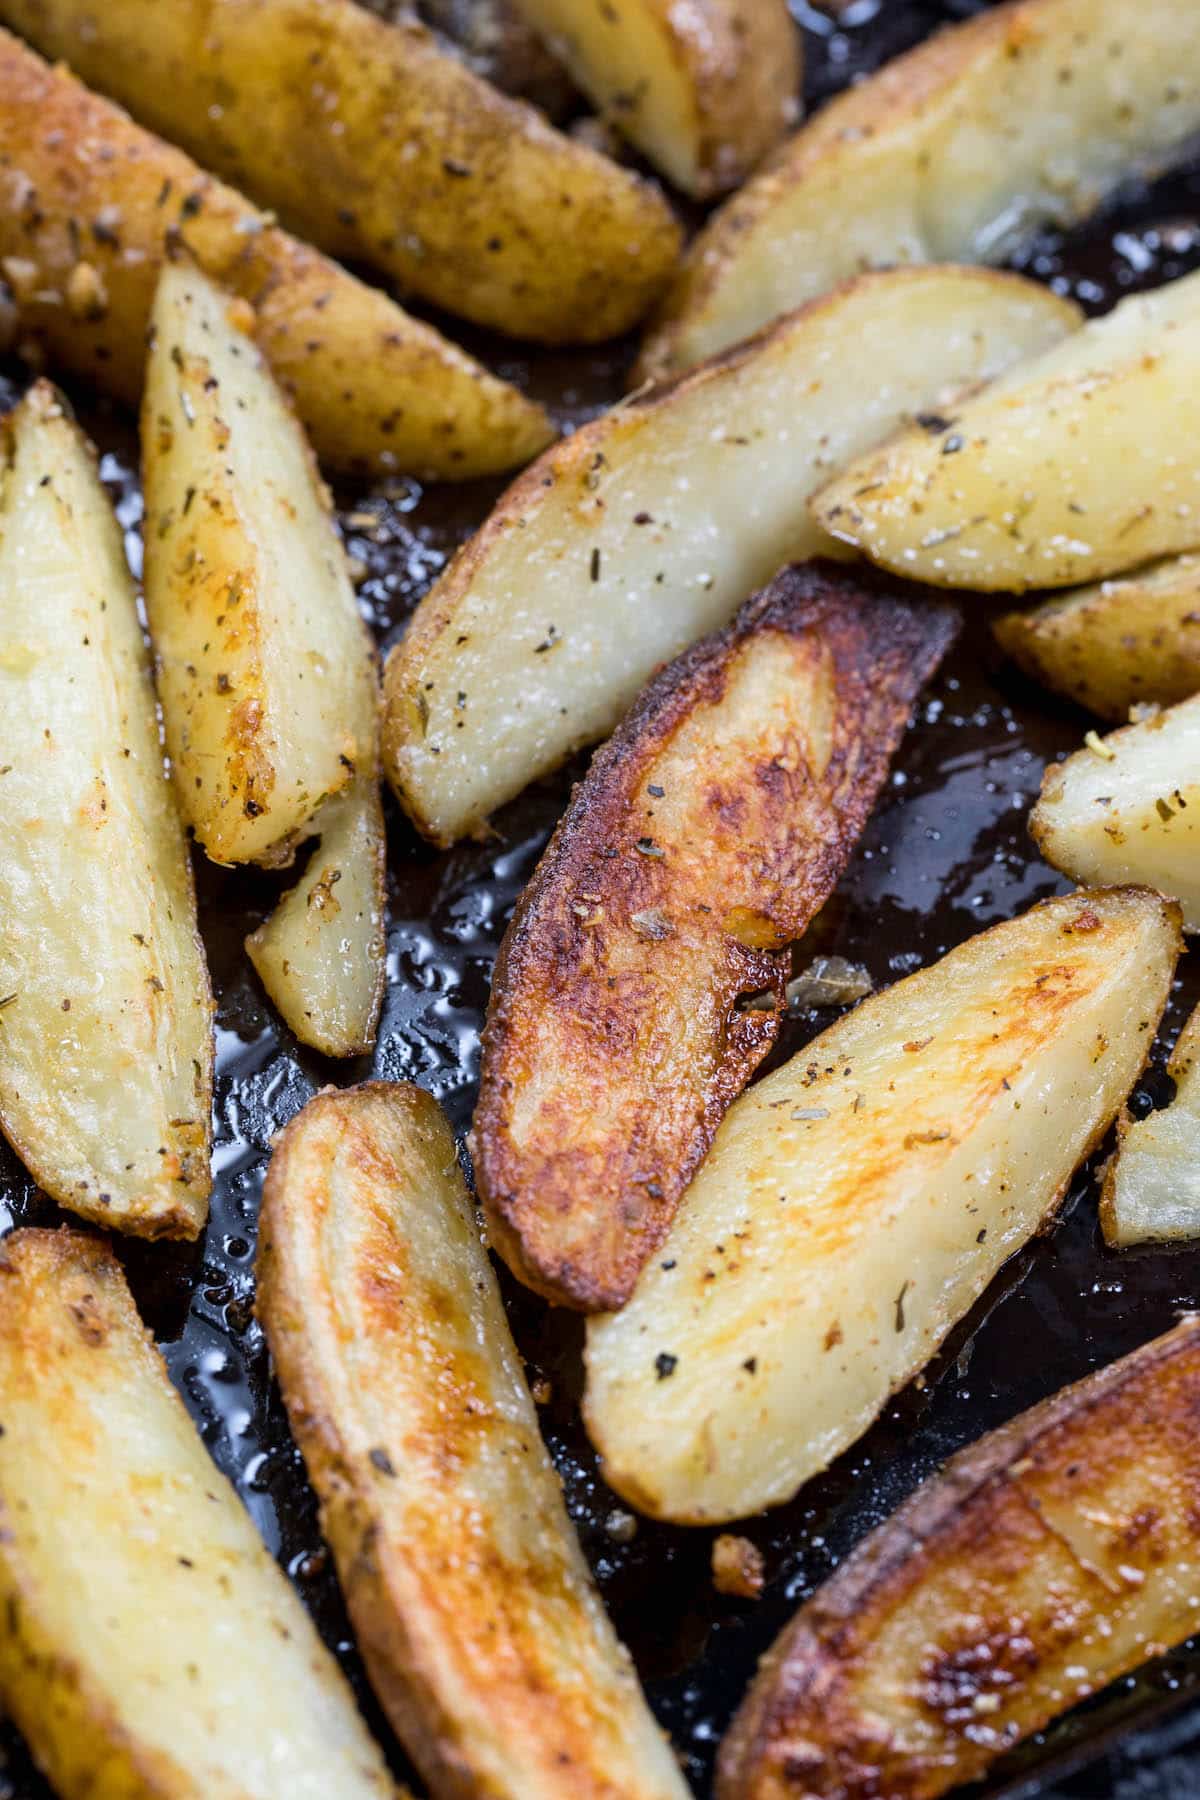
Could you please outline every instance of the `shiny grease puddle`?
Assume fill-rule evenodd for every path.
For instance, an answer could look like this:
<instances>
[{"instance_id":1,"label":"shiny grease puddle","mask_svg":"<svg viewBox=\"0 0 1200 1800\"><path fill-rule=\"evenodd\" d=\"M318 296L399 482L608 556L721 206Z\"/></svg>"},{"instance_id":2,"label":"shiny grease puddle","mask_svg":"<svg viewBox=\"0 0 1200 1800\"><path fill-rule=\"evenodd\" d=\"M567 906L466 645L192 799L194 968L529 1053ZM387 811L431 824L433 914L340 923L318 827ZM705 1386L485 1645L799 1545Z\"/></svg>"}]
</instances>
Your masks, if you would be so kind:
<instances>
[{"instance_id":1,"label":"shiny grease puddle","mask_svg":"<svg viewBox=\"0 0 1200 1800\"><path fill-rule=\"evenodd\" d=\"M566 799L571 771L509 807L488 844L433 854L391 808L387 999L375 1056L343 1066L299 1048L274 1018L241 951L242 938L268 908L277 883L196 863L202 924L216 993L219 1056L212 1217L201 1247L120 1245L137 1298L212 1454L231 1478L352 1678L373 1727L392 1743L365 1684L252 1308L257 1201L272 1136L319 1086L374 1076L417 1081L441 1099L460 1133L470 1121L491 965L511 909ZM763 1550L770 1584L757 1604L717 1596L708 1573L712 1534L631 1521L601 1480L578 1418L580 1324L504 1281L514 1330L531 1372L551 1386L541 1417L590 1563L699 1795L708 1794L715 1747L758 1657L790 1613L857 1540L955 1449L1057 1388L1141 1344L1200 1301L1200 1275L1190 1251L1107 1253L1098 1237L1095 1180L1077 1178L1054 1231L1014 1258L921 1380L899 1396L868 1435L791 1505L739 1527ZM970 602L962 639L921 702L890 783L845 878L797 954L801 965L819 950L865 962L878 985L891 981L1064 884L1035 857L1024 824L1046 760L1076 745L1088 721L1026 683L992 649L984 602ZM1178 1800L1200 1791L1200 1708L1176 1709L1200 1678L1200 1651L1182 1649L1028 1745L977 1792L1076 1800ZM1200 163L1149 190L1129 193L1086 231L1038 240L1019 265L1101 311L1127 293L1200 267ZM436 491L399 481L372 496L340 496L348 549L363 565L360 600L383 645L490 503L496 487ZM852 0L837 26L802 2L794 8L809 37L809 92L818 99L977 4ZM525 357L510 346L485 346L495 366L539 392L566 423L582 421L621 393L622 355ZM136 563L140 505L131 473L129 427L103 414L88 416ZM0 1146L0 1223L53 1222L59 1215ZM10 1733L0 1796L39 1800L49 1794ZM1167 1043L1200 993L1194 958L1186 961L1168 1013ZM810 1013L789 1022L774 1061L793 1052L834 1015ZM1166 1079L1152 1071L1136 1091L1139 1110L1167 1097Z\"/></svg>"}]
</instances>

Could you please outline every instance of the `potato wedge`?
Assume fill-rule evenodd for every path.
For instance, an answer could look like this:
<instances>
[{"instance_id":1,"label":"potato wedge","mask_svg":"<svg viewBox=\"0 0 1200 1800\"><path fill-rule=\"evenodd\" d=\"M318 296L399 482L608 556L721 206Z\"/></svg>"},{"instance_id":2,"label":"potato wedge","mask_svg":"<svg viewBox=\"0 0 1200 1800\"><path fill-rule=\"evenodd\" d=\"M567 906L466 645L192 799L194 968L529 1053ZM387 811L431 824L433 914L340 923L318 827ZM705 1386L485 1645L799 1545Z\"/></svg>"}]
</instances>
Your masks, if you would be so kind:
<instances>
[{"instance_id":1,"label":"potato wedge","mask_svg":"<svg viewBox=\"0 0 1200 1800\"><path fill-rule=\"evenodd\" d=\"M1200 556L1185 555L1156 562L1130 575L1100 582L1052 599L1033 609L1009 613L995 623L993 630L1002 648L1034 679L1105 718L1124 723L1132 706L1143 703L1174 704L1200 690Z\"/></svg>"},{"instance_id":2,"label":"potato wedge","mask_svg":"<svg viewBox=\"0 0 1200 1800\"><path fill-rule=\"evenodd\" d=\"M838 566L818 562L785 571L726 627L662 670L594 761L514 913L493 976L472 1142L474 1168L492 1242L520 1278L552 1300L593 1312L620 1308L668 1229L676 1207L728 1107L776 1040L791 962L788 950L832 891L862 830L918 691L955 634L954 616ZM750 994L766 998L767 1008L739 1006Z\"/></svg>"},{"instance_id":3,"label":"potato wedge","mask_svg":"<svg viewBox=\"0 0 1200 1800\"><path fill-rule=\"evenodd\" d=\"M141 1236L195 1238L208 1216L212 1052L210 982L197 924L187 847L164 764L150 670L121 537L89 449L54 390L42 381L0 425L0 870L0 1127L46 1193L88 1219Z\"/></svg>"},{"instance_id":4,"label":"potato wedge","mask_svg":"<svg viewBox=\"0 0 1200 1800\"><path fill-rule=\"evenodd\" d=\"M1047 1400L956 1456L871 1535L800 1610L769 1653L721 1748L717 1800L843 1800L870 1794L930 1800L982 1775L997 1756L1085 1697L1194 1633L1200 1624L1200 1522L1194 1504L1200 1464L1194 1421L1200 1402L1200 1320L1192 1316L1163 1337Z\"/></svg>"},{"instance_id":5,"label":"potato wedge","mask_svg":"<svg viewBox=\"0 0 1200 1800\"><path fill-rule=\"evenodd\" d=\"M661 1258L649 1264L624 1311L588 1321L585 1417L610 1485L651 1515L700 1525L745 1516L787 1499L864 1431L892 1393L922 1367L1011 1253L1048 1224L1075 1168L1110 1125L1144 1061L1168 991L1179 944L1178 909L1147 890L1125 889L1051 899L959 946L940 961L864 1002L733 1104L681 1205Z\"/></svg>"},{"instance_id":6,"label":"potato wedge","mask_svg":"<svg viewBox=\"0 0 1200 1800\"><path fill-rule=\"evenodd\" d=\"M299 882L287 892L269 918L245 939L245 948L271 999L298 1040L328 1055L342 1057L364 1054L373 1047L384 990L385 832L377 775L366 774L324 804L313 822L319 841Z\"/></svg>"},{"instance_id":7,"label":"potato wedge","mask_svg":"<svg viewBox=\"0 0 1200 1800\"><path fill-rule=\"evenodd\" d=\"M264 1191L258 1255L259 1305L295 1433L320 1500L322 1519L373 1685L393 1724L437 1795L487 1800L684 1800L687 1789L593 1587L564 1506L457 1161L453 1135L433 1097L413 1086L377 1083L312 1099L277 1140Z\"/></svg>"},{"instance_id":8,"label":"potato wedge","mask_svg":"<svg viewBox=\"0 0 1200 1800\"><path fill-rule=\"evenodd\" d=\"M502 472L538 453L554 434L545 412L390 300L281 230L239 194L215 181L177 150L134 125L127 116L0 31L0 271L14 300L22 333L44 346L51 360L133 405L143 388L146 334L159 271L171 246L185 244L203 268L252 307L257 340L302 417L323 462L369 475L401 470L427 477L457 479Z\"/></svg>"},{"instance_id":9,"label":"potato wedge","mask_svg":"<svg viewBox=\"0 0 1200 1800\"><path fill-rule=\"evenodd\" d=\"M512 335L555 342L590 342L617 335L636 324L661 292L677 258L682 234L663 196L653 185L549 127L532 108L496 92L411 19L390 25L349 0L129 0L0 0L0 18L215 170L244 188L331 255L372 263L426 301Z\"/></svg>"},{"instance_id":10,"label":"potato wedge","mask_svg":"<svg viewBox=\"0 0 1200 1800\"><path fill-rule=\"evenodd\" d=\"M361 618L324 491L302 432L226 295L193 264L179 261L164 268L154 306L142 420L146 604L159 667L159 690L181 809L209 856L220 862L286 863L322 801L348 784L360 765L369 773L376 755L377 688L373 645Z\"/></svg>"},{"instance_id":11,"label":"potato wedge","mask_svg":"<svg viewBox=\"0 0 1200 1800\"><path fill-rule=\"evenodd\" d=\"M667 0L617 0L602 9L589 0L518 0L520 12L542 35L604 117L680 189L702 199L736 187L795 121L800 80L800 37L783 0L690 0L684 7Z\"/></svg>"},{"instance_id":12,"label":"potato wedge","mask_svg":"<svg viewBox=\"0 0 1200 1800\"><path fill-rule=\"evenodd\" d=\"M644 350L639 373L661 379L714 354L864 268L919 262L1001 262L1043 223L1064 226L1083 217L1126 178L1166 167L1200 128L1200 20L1190 0L1149 0L1132 15L1122 0L1016 0L938 34L827 105L709 223L692 244Z\"/></svg>"},{"instance_id":13,"label":"potato wedge","mask_svg":"<svg viewBox=\"0 0 1200 1800\"><path fill-rule=\"evenodd\" d=\"M989 591L1068 586L1103 577L1200 544L1200 466L1188 448L1200 424L1200 272L1143 296L1130 296L1111 313L1006 374L941 417L913 427L844 468L813 501L814 518L828 531L885 567L938 585Z\"/></svg>"},{"instance_id":14,"label":"potato wedge","mask_svg":"<svg viewBox=\"0 0 1200 1800\"><path fill-rule=\"evenodd\" d=\"M24 1229L0 1245L0 1482L0 1592L9 1626L0 1637L0 1696L61 1800L329 1800L397 1795L342 1676L225 1477L214 1466L138 1316L120 1267L106 1245L82 1233Z\"/></svg>"},{"instance_id":15,"label":"potato wedge","mask_svg":"<svg viewBox=\"0 0 1200 1800\"><path fill-rule=\"evenodd\" d=\"M1168 1105L1134 1121L1127 1113L1118 1124L1118 1151L1107 1166L1099 1213L1106 1242L1115 1249L1146 1242L1190 1241L1200 1237L1200 1007L1190 1017L1175 1046L1167 1071L1176 1082L1176 1095Z\"/></svg>"},{"instance_id":16,"label":"potato wedge","mask_svg":"<svg viewBox=\"0 0 1200 1800\"><path fill-rule=\"evenodd\" d=\"M1085 748L1045 771L1040 798L1030 814L1030 831L1045 861L1081 883L1141 882L1175 898L1181 903L1185 932L1200 930L1200 695L1145 720L1091 741Z\"/></svg>"},{"instance_id":17,"label":"potato wedge","mask_svg":"<svg viewBox=\"0 0 1200 1800\"><path fill-rule=\"evenodd\" d=\"M787 561L818 553L829 543L807 517L806 497L837 467L911 415L1074 330L1080 315L1037 285L992 272L931 269L867 276L666 392L624 404L576 433L526 472L422 602L407 636L390 657L385 677L384 765L404 807L424 834L444 845L478 828L491 812L577 749L609 733L657 666L730 618L739 603Z\"/></svg>"}]
</instances>

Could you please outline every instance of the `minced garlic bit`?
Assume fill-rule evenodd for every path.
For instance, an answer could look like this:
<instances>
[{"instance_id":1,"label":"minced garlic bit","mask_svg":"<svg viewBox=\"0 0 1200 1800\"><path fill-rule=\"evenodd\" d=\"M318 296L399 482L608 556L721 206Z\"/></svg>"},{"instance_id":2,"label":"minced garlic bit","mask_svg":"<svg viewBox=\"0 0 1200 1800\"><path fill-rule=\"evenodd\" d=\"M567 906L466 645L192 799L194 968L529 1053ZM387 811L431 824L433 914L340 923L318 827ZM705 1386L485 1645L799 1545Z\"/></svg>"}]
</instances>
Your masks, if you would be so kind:
<instances>
[{"instance_id":1,"label":"minced garlic bit","mask_svg":"<svg viewBox=\"0 0 1200 1800\"><path fill-rule=\"evenodd\" d=\"M764 1564L762 1554L748 1538L723 1532L714 1541L712 1547L712 1583L719 1593L740 1598L755 1599L760 1596L764 1583Z\"/></svg>"},{"instance_id":2,"label":"minced garlic bit","mask_svg":"<svg viewBox=\"0 0 1200 1800\"><path fill-rule=\"evenodd\" d=\"M1087 748L1095 754L1105 760L1116 760L1116 753L1099 735L1093 727L1085 735L1084 742Z\"/></svg>"},{"instance_id":3,"label":"minced garlic bit","mask_svg":"<svg viewBox=\"0 0 1200 1800\"><path fill-rule=\"evenodd\" d=\"M93 322L105 316L108 309L108 293L101 276L93 265L85 261L78 261L71 270L66 283L65 293L68 309L75 320Z\"/></svg>"}]
</instances>

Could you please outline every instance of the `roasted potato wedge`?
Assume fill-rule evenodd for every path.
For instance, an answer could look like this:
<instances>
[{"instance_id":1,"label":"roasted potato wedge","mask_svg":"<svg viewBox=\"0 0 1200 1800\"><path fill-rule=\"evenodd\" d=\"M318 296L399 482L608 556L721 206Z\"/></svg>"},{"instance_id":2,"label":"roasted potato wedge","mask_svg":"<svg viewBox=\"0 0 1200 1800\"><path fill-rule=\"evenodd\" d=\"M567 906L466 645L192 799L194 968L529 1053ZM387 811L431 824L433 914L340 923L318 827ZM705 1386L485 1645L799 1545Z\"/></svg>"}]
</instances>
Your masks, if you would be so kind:
<instances>
[{"instance_id":1,"label":"roasted potato wedge","mask_svg":"<svg viewBox=\"0 0 1200 1800\"><path fill-rule=\"evenodd\" d=\"M1017 0L933 37L823 108L707 225L690 248L644 351L640 373L662 379L710 356L862 269L901 263L1003 261L1044 222L1062 226L1082 217L1130 175L1166 167L1200 128L1200 18L1190 0L1149 0L1133 14L1121 0Z\"/></svg>"},{"instance_id":2,"label":"roasted potato wedge","mask_svg":"<svg viewBox=\"0 0 1200 1800\"><path fill-rule=\"evenodd\" d=\"M814 500L813 515L824 528L883 566L935 584L989 591L1068 586L1106 576L1200 544L1200 468L1186 446L1200 426L1200 272L1144 296L1136 296L939 416L918 424L844 468Z\"/></svg>"},{"instance_id":3,"label":"roasted potato wedge","mask_svg":"<svg viewBox=\"0 0 1200 1800\"><path fill-rule=\"evenodd\" d=\"M0 29L0 267L24 335L44 346L51 360L133 405L143 386L146 336L159 270L171 247L185 245L208 274L249 303L258 342L303 419L322 462L372 475L400 470L434 478L456 479L502 472L538 453L554 434L544 411L380 293L277 228L264 213L59 69L53 69Z\"/></svg>"},{"instance_id":4,"label":"roasted potato wedge","mask_svg":"<svg viewBox=\"0 0 1200 1800\"><path fill-rule=\"evenodd\" d=\"M218 862L287 862L323 800L375 765L378 700L373 646L358 608L325 493L303 433L228 298L193 263L166 265L154 306L142 420L146 604L157 657L166 733L183 814L209 855Z\"/></svg>"},{"instance_id":5,"label":"roasted potato wedge","mask_svg":"<svg viewBox=\"0 0 1200 1800\"><path fill-rule=\"evenodd\" d=\"M232 1488L210 1459L137 1315L121 1269L106 1245L79 1232L27 1230L10 1235L0 1247L0 1503L0 1593L8 1626L0 1636L0 1696L62 1800L349 1800L397 1796L379 1753L357 1714L352 1696L292 1587L265 1548Z\"/></svg>"},{"instance_id":6,"label":"roasted potato wedge","mask_svg":"<svg viewBox=\"0 0 1200 1800\"><path fill-rule=\"evenodd\" d=\"M806 498L833 470L909 416L1061 338L1077 326L1078 312L1036 285L989 271L930 269L867 276L663 393L626 403L578 432L525 472L425 598L404 641L389 658L385 679L384 765L405 809L425 835L444 845L478 828L495 809L580 747L608 734L658 665L730 619L738 604L789 560L819 553L829 542L807 516Z\"/></svg>"},{"instance_id":7,"label":"roasted potato wedge","mask_svg":"<svg viewBox=\"0 0 1200 1800\"><path fill-rule=\"evenodd\" d=\"M186 843L164 764L150 670L121 537L88 447L52 387L38 382L0 429L0 842L0 1126L39 1184L59 1203L96 1222L147 1237L196 1237L207 1217L212 1075L211 999Z\"/></svg>"},{"instance_id":8,"label":"roasted potato wedge","mask_svg":"<svg viewBox=\"0 0 1200 1800\"><path fill-rule=\"evenodd\" d=\"M299 882L289 890L267 920L245 939L245 947L269 995L297 1039L327 1055L342 1057L363 1054L373 1047L384 988L385 836L377 773L366 773L325 803L312 823L320 840Z\"/></svg>"},{"instance_id":9,"label":"roasted potato wedge","mask_svg":"<svg viewBox=\"0 0 1200 1800\"><path fill-rule=\"evenodd\" d=\"M802 1608L769 1653L721 1748L717 1800L842 1800L870 1794L930 1800L982 1775L996 1757L1074 1704L1200 1628L1200 1591L1194 1578L1200 1547L1200 1519L1194 1506L1200 1463L1194 1420L1200 1404L1200 1321L1193 1317L1130 1356L1061 1392L953 1458L854 1552Z\"/></svg>"},{"instance_id":10,"label":"roasted potato wedge","mask_svg":"<svg viewBox=\"0 0 1200 1800\"><path fill-rule=\"evenodd\" d=\"M1046 770L1039 799L1030 816L1030 830L1044 859L1080 883L1138 881L1180 900L1185 931L1200 931L1200 700L1199 696L1100 738L1091 733L1086 747Z\"/></svg>"},{"instance_id":11,"label":"roasted potato wedge","mask_svg":"<svg viewBox=\"0 0 1200 1800\"><path fill-rule=\"evenodd\" d=\"M698 198L710 197L738 185L795 121L800 77L800 37L783 0L691 0L684 7L667 0L617 0L602 9L589 0L518 0L521 14L536 27L604 117L678 187Z\"/></svg>"},{"instance_id":12,"label":"roasted potato wedge","mask_svg":"<svg viewBox=\"0 0 1200 1800\"><path fill-rule=\"evenodd\" d=\"M994 633L1002 648L1035 680L1107 719L1124 722L1133 706L1145 703L1171 705L1200 690L1200 556L1184 555L1159 561L1130 575L1100 582L1052 599L1033 609L1009 613L995 623Z\"/></svg>"},{"instance_id":13,"label":"roasted potato wedge","mask_svg":"<svg viewBox=\"0 0 1200 1800\"><path fill-rule=\"evenodd\" d=\"M376 1083L314 1098L285 1130L274 1151L264 1192L259 1244L259 1306L296 1436L321 1503L321 1517L373 1685L393 1724L437 1795L477 1800L685 1800L686 1787L595 1591L563 1504L461 1174L451 1131L435 1101L418 1087Z\"/></svg>"},{"instance_id":14,"label":"roasted potato wedge","mask_svg":"<svg viewBox=\"0 0 1200 1800\"><path fill-rule=\"evenodd\" d=\"M623 1311L588 1321L585 1417L610 1485L651 1515L701 1525L741 1517L786 1500L862 1433L894 1391L922 1367L1011 1253L1048 1224L1075 1168L1110 1125L1145 1060L1168 990L1179 945L1178 909L1145 889L1124 889L1051 899L959 946L940 961L864 1002L733 1104L681 1204L661 1257L650 1263Z\"/></svg>"},{"instance_id":15,"label":"roasted potato wedge","mask_svg":"<svg viewBox=\"0 0 1200 1800\"><path fill-rule=\"evenodd\" d=\"M1167 1069L1177 1085L1175 1097L1167 1106L1135 1121L1127 1115L1118 1123L1118 1151L1107 1167L1099 1214L1106 1241L1115 1248L1146 1242L1190 1241L1200 1237L1200 1007L1191 1015L1178 1040Z\"/></svg>"},{"instance_id":16,"label":"roasted potato wedge","mask_svg":"<svg viewBox=\"0 0 1200 1800\"><path fill-rule=\"evenodd\" d=\"M637 323L660 294L678 256L682 234L657 188L548 126L533 109L490 88L411 19L389 24L348 0L149 0L0 0L0 18L211 167L252 194L332 255L372 263L427 301L515 336L559 342L588 342L615 336Z\"/></svg>"},{"instance_id":17,"label":"roasted potato wedge","mask_svg":"<svg viewBox=\"0 0 1200 1800\"><path fill-rule=\"evenodd\" d=\"M831 563L787 569L725 628L661 671L593 763L514 913L493 976L471 1150L491 1241L521 1279L554 1301L592 1311L619 1309L667 1232L677 1204L727 1109L776 1040L790 967L789 950L835 886L865 822L917 693L954 635L954 616Z\"/></svg>"}]
</instances>

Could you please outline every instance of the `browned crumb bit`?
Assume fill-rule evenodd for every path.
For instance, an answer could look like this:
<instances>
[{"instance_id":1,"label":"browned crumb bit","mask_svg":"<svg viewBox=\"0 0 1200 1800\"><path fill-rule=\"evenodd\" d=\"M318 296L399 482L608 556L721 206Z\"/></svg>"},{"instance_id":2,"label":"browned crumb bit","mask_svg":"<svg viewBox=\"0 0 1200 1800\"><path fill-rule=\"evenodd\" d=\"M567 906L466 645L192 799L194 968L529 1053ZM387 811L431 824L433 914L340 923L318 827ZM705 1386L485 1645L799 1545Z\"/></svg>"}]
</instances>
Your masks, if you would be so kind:
<instances>
[{"instance_id":1,"label":"browned crumb bit","mask_svg":"<svg viewBox=\"0 0 1200 1800\"><path fill-rule=\"evenodd\" d=\"M764 1583L764 1567L762 1554L748 1538L723 1532L717 1536L712 1545L712 1576L714 1588L722 1594L745 1599L754 1599L760 1596Z\"/></svg>"}]
</instances>

